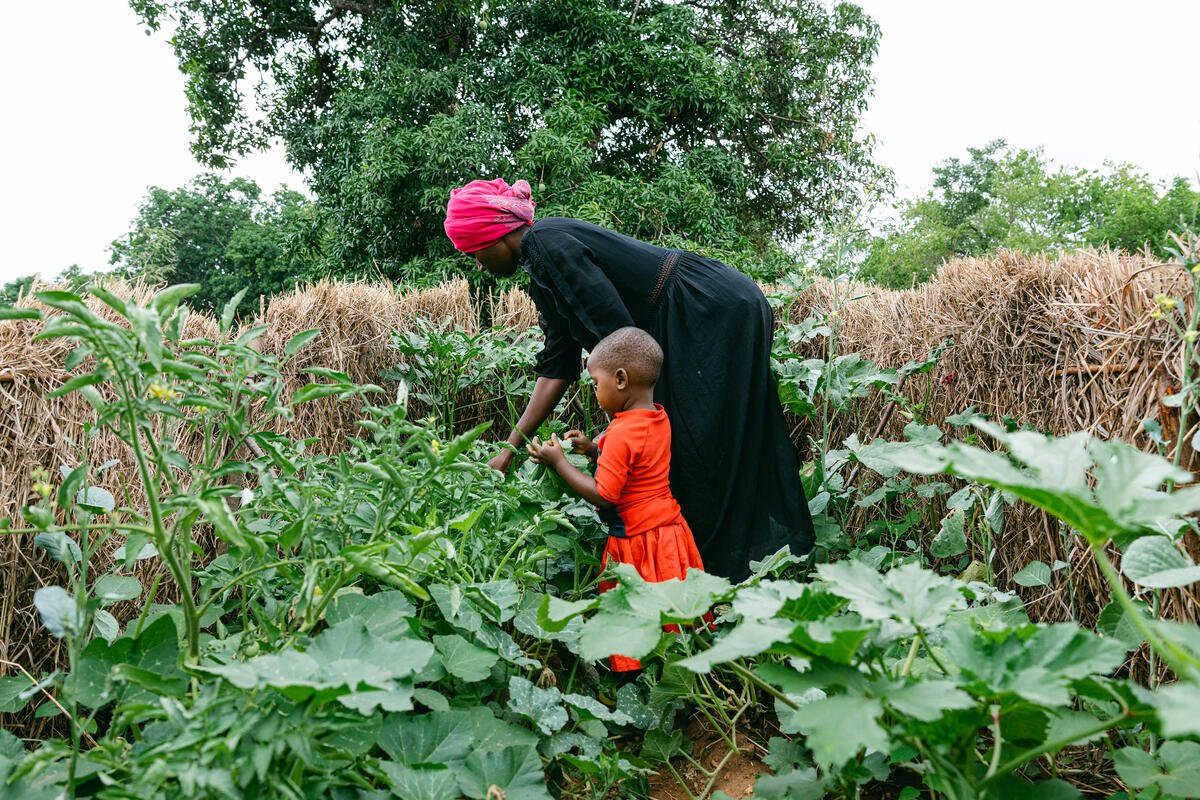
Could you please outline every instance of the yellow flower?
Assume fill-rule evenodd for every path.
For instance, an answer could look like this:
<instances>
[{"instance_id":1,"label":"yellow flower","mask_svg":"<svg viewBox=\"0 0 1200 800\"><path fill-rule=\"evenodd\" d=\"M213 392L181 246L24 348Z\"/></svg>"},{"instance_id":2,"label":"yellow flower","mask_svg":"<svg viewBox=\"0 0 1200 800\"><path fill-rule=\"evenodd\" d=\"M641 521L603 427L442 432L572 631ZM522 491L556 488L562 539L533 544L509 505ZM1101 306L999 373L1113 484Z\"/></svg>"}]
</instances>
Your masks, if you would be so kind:
<instances>
[{"instance_id":1,"label":"yellow flower","mask_svg":"<svg viewBox=\"0 0 1200 800\"><path fill-rule=\"evenodd\" d=\"M171 386L155 381L148 387L148 394L151 398L168 403L179 397L181 393L172 388Z\"/></svg>"},{"instance_id":2,"label":"yellow flower","mask_svg":"<svg viewBox=\"0 0 1200 800\"><path fill-rule=\"evenodd\" d=\"M1177 303L1177 301L1168 297L1164 294L1159 293L1154 296L1155 303L1163 310L1169 310L1175 307Z\"/></svg>"},{"instance_id":3,"label":"yellow flower","mask_svg":"<svg viewBox=\"0 0 1200 800\"><path fill-rule=\"evenodd\" d=\"M431 440L431 448L436 455L440 455L441 446L438 439L435 438Z\"/></svg>"},{"instance_id":4,"label":"yellow flower","mask_svg":"<svg viewBox=\"0 0 1200 800\"><path fill-rule=\"evenodd\" d=\"M32 491L46 499L53 491L53 486L49 483L50 479L50 475L48 471L41 467L37 467L32 472L33 483Z\"/></svg>"},{"instance_id":5,"label":"yellow flower","mask_svg":"<svg viewBox=\"0 0 1200 800\"><path fill-rule=\"evenodd\" d=\"M1164 314L1160 308L1155 308L1150 312L1149 316L1153 319L1160 320L1164 319Z\"/></svg>"}]
</instances>

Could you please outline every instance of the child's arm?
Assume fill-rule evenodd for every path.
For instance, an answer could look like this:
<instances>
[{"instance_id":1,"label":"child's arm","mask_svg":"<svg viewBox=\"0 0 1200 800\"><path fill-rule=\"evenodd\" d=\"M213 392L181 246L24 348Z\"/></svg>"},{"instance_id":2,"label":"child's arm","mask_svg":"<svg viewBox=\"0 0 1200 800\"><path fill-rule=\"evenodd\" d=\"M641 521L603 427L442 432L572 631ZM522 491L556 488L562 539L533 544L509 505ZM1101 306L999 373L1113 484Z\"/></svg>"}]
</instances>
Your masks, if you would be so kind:
<instances>
[{"instance_id":1,"label":"child's arm","mask_svg":"<svg viewBox=\"0 0 1200 800\"><path fill-rule=\"evenodd\" d=\"M612 508L614 504L601 496L597 490L595 480L578 469L567 459L556 434L543 443L536 437L527 446L527 450L533 460L554 470L573 492L599 508Z\"/></svg>"}]
</instances>

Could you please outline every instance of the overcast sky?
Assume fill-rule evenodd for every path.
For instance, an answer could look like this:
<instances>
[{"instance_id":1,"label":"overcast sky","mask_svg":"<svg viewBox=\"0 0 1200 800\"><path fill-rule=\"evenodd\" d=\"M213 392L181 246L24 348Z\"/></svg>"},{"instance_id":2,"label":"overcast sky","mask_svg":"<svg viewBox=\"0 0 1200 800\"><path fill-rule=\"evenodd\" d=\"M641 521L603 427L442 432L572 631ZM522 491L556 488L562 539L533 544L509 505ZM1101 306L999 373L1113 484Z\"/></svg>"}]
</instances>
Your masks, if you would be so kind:
<instances>
[{"instance_id":1,"label":"overcast sky","mask_svg":"<svg viewBox=\"0 0 1200 800\"><path fill-rule=\"evenodd\" d=\"M1022 147L1042 146L1058 163L1097 168L1106 160L1135 163L1160 179L1182 174L1195 182L1200 166L1200 106L1195 99L1200 3L1193 0L859 0L882 27L882 42L874 70L877 88L863 126L878 137L877 158L895 171L902 195L927 189L934 163L1000 136ZM0 282L35 271L51 276L72 263L92 271L107 265L107 244L127 230L149 185L176 188L201 169L190 156L182 78L163 36L147 37L125 0L61 0L49 18L44 3L12 3L6 11L7 38L0 52L4 124L0 126L0 157L2 161ZM249 175L270 191L281 183L303 188L277 151L245 160L232 174Z\"/></svg>"}]
</instances>

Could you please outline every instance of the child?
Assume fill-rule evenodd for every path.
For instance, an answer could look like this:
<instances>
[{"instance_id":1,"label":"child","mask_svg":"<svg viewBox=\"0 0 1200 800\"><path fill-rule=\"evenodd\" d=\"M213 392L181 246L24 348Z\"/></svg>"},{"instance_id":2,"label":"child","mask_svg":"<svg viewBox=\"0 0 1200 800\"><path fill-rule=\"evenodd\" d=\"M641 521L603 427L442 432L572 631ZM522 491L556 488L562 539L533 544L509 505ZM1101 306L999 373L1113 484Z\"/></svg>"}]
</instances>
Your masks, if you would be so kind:
<instances>
[{"instance_id":1,"label":"child","mask_svg":"<svg viewBox=\"0 0 1200 800\"><path fill-rule=\"evenodd\" d=\"M664 354L651 335L635 327L624 327L602 339L593 350L586 364L600 405L613 419L604 435L594 443L578 431L567 432L574 449L597 463L594 479L568 462L557 435L543 443L536 438L526 447L534 461L554 470L574 492L597 506L603 517L614 508L620 518L611 523L602 561L602 569L611 561L633 565L644 580L654 582L685 578L689 568L704 569L692 534L669 487L671 427L663 407L652 401ZM642 668L638 660L614 654L610 660L614 672L630 672ZM616 584L601 582L600 592Z\"/></svg>"}]
</instances>

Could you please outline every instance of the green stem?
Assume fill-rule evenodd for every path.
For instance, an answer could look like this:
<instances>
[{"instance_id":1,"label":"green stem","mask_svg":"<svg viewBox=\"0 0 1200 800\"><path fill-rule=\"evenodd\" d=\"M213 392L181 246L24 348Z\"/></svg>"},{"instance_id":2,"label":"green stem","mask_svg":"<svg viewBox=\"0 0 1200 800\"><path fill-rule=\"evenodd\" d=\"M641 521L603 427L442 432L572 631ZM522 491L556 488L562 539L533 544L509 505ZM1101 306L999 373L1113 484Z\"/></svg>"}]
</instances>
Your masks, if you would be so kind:
<instances>
[{"instance_id":1,"label":"green stem","mask_svg":"<svg viewBox=\"0 0 1200 800\"><path fill-rule=\"evenodd\" d=\"M202 618L207 611L219 597L227 591L237 586L243 581L257 574L285 565L309 563L314 566L321 562L306 562L302 559L289 559L261 565L243 572L236 576L214 592L212 596L198 607L197 612L198 617Z\"/></svg>"},{"instance_id":2,"label":"green stem","mask_svg":"<svg viewBox=\"0 0 1200 800\"><path fill-rule=\"evenodd\" d=\"M1114 596L1152 649L1168 664L1178 677L1183 678L1189 675L1193 666L1200 666L1200 662L1168 640L1162 639L1146 621L1141 611L1133 602L1102 546L1093 544L1092 549L1097 564L1109 584Z\"/></svg>"},{"instance_id":3,"label":"green stem","mask_svg":"<svg viewBox=\"0 0 1200 800\"><path fill-rule=\"evenodd\" d=\"M941 671L944 675L950 675L951 673L936 654L933 649L926 640L924 632L921 627L917 626L916 629L918 639L924 647L927 654L934 663Z\"/></svg>"},{"instance_id":4,"label":"green stem","mask_svg":"<svg viewBox=\"0 0 1200 800\"><path fill-rule=\"evenodd\" d=\"M801 706L786 695L767 683L737 662L730 662L727 666L744 679L751 682L767 693L793 710L799 710Z\"/></svg>"},{"instance_id":5,"label":"green stem","mask_svg":"<svg viewBox=\"0 0 1200 800\"><path fill-rule=\"evenodd\" d=\"M1045 754L1055 752L1076 742L1104 732L1120 724L1133 716L1132 712L1126 710L1117 716L1099 722L1095 725L1082 731L1072 733L1058 739L1045 742L1037 747L1023 752L1000 765L994 770L990 769L980 785L982 786L1013 772L1025 764Z\"/></svg>"},{"instance_id":6,"label":"green stem","mask_svg":"<svg viewBox=\"0 0 1200 800\"><path fill-rule=\"evenodd\" d=\"M534 529L530 526L525 529L517 538L496 567L491 580L495 581L499 580L503 569L507 564L509 560L515 553L518 548L532 533Z\"/></svg>"},{"instance_id":7,"label":"green stem","mask_svg":"<svg viewBox=\"0 0 1200 800\"><path fill-rule=\"evenodd\" d=\"M901 671L900 677L906 677L909 675L919 648L921 643L920 639L914 636L908 654Z\"/></svg>"}]
</instances>

